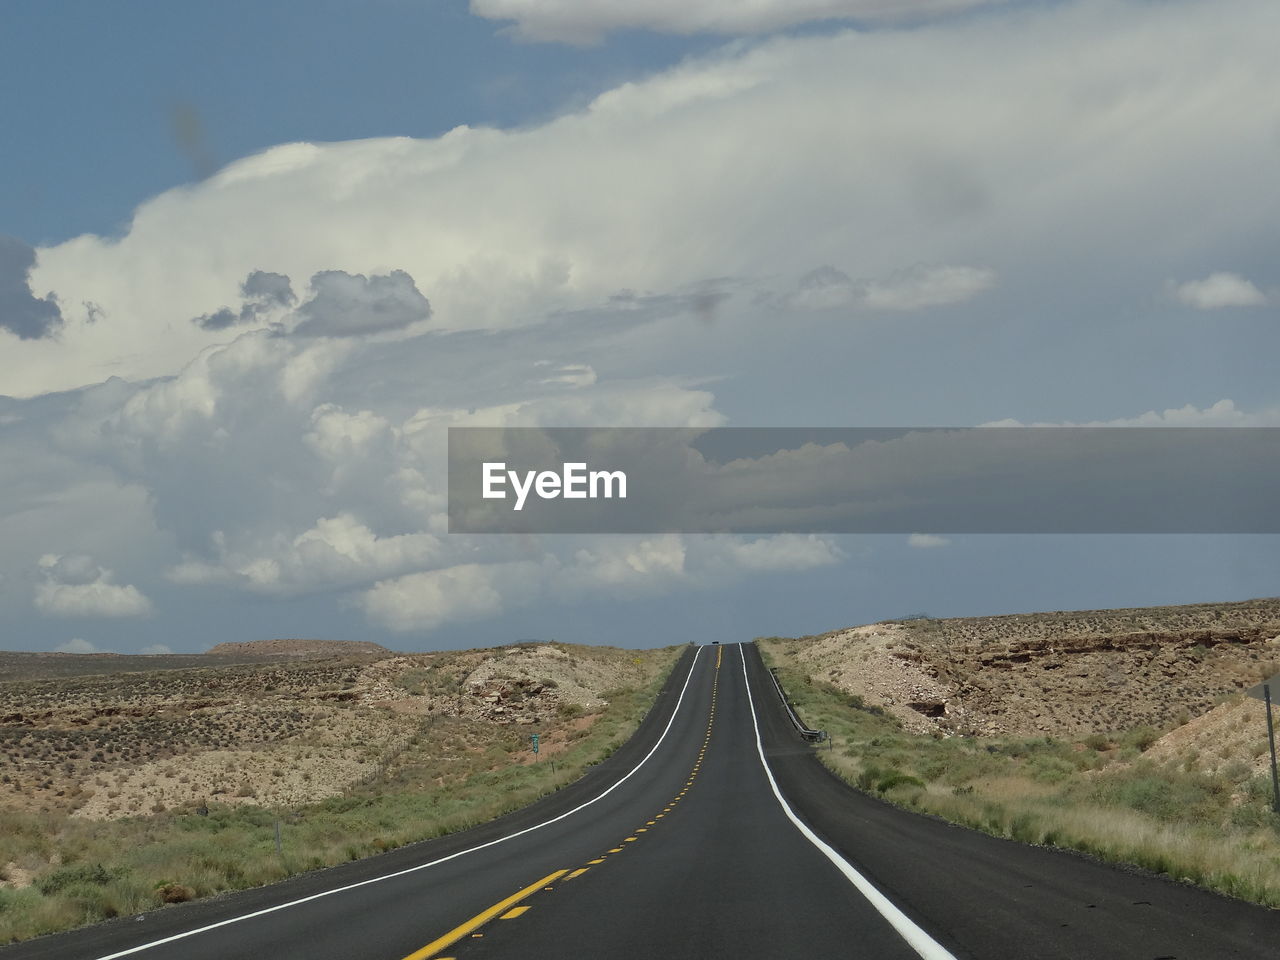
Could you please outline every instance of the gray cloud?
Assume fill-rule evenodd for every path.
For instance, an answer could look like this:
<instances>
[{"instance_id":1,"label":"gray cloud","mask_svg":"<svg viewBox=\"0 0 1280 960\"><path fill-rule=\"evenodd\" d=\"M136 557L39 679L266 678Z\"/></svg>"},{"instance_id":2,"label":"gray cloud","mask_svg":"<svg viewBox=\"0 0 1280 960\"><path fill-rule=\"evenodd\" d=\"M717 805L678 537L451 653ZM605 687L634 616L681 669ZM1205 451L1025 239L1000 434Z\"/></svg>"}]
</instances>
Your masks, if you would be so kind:
<instances>
[{"instance_id":1,"label":"gray cloud","mask_svg":"<svg viewBox=\"0 0 1280 960\"><path fill-rule=\"evenodd\" d=\"M241 285L241 295L244 301L238 312L228 307L224 307L213 313L194 318L192 322L206 330L217 331L237 325L246 325L255 321L262 315L273 309L292 306L296 301L289 277L282 274L260 270L255 270L249 274Z\"/></svg>"},{"instance_id":2,"label":"gray cloud","mask_svg":"<svg viewBox=\"0 0 1280 960\"><path fill-rule=\"evenodd\" d=\"M260 270L256 270L249 274L241 287L242 296L249 300L272 306L290 306L296 302L296 297L293 291L289 277L282 274Z\"/></svg>"},{"instance_id":3,"label":"gray cloud","mask_svg":"<svg viewBox=\"0 0 1280 960\"><path fill-rule=\"evenodd\" d=\"M214 313L201 316L193 319L194 323L206 330L222 330L242 322L242 318L245 318L245 312L248 308L243 308L239 315L228 308L224 307ZM252 319L252 314L248 314L247 319Z\"/></svg>"},{"instance_id":4,"label":"gray cloud","mask_svg":"<svg viewBox=\"0 0 1280 960\"><path fill-rule=\"evenodd\" d=\"M33 295L28 280L28 275L35 262L35 251L31 246L14 237L0 236L0 327L8 330L21 339L37 339L49 336L62 324L63 318L56 299L52 294L40 299Z\"/></svg>"},{"instance_id":5,"label":"gray cloud","mask_svg":"<svg viewBox=\"0 0 1280 960\"><path fill-rule=\"evenodd\" d=\"M420 292L409 274L401 270L393 270L390 274L368 277L339 270L317 272L310 282L315 295L297 311L304 319L293 331L304 336L355 336L403 328L431 316L430 302Z\"/></svg>"}]
</instances>

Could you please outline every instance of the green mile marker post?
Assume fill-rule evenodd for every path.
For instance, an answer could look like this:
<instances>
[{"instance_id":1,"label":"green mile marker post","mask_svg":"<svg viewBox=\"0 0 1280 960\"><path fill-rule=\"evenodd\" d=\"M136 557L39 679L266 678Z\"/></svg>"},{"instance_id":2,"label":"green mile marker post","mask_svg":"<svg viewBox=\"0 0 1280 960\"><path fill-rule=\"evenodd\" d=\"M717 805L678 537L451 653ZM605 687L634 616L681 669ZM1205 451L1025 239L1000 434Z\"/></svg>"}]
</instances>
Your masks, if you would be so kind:
<instances>
[{"instance_id":1,"label":"green mile marker post","mask_svg":"<svg viewBox=\"0 0 1280 960\"><path fill-rule=\"evenodd\" d=\"M540 747L540 735L537 733L533 733L531 737L532 750L535 756L535 762L537 759Z\"/></svg>"}]
</instances>

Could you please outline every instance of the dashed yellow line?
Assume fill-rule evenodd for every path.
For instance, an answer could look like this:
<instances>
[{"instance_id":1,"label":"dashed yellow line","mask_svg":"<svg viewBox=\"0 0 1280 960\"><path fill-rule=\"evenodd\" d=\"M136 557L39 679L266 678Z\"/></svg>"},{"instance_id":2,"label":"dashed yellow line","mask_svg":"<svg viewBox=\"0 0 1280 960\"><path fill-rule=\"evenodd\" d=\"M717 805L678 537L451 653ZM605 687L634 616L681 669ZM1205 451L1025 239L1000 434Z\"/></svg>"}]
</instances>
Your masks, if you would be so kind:
<instances>
[{"instance_id":1,"label":"dashed yellow line","mask_svg":"<svg viewBox=\"0 0 1280 960\"><path fill-rule=\"evenodd\" d=\"M506 912L539 888L564 876L569 871L561 869L552 873L483 911L452 930L404 958L404 960L426 960L469 934L474 935L478 928L497 916Z\"/></svg>"},{"instance_id":2,"label":"dashed yellow line","mask_svg":"<svg viewBox=\"0 0 1280 960\"><path fill-rule=\"evenodd\" d=\"M508 920L518 918L532 908L527 905L522 905L513 908L500 916L500 920Z\"/></svg>"}]
</instances>

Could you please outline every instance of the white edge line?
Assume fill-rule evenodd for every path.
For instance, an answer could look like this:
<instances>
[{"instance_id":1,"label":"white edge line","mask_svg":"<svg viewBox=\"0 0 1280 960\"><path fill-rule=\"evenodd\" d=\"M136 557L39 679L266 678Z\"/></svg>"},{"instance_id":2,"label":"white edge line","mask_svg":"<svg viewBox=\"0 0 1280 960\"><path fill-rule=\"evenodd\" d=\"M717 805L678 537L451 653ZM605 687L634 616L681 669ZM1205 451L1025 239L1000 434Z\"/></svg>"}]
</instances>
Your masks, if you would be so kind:
<instances>
[{"instance_id":1,"label":"white edge line","mask_svg":"<svg viewBox=\"0 0 1280 960\"><path fill-rule=\"evenodd\" d=\"M748 701L755 731L758 754L774 795L786 815L802 834L830 860L918 954L924 960L955 960L954 956L934 940L909 918L833 848L817 836L795 813L783 796L765 758L758 721L746 668L744 644L739 644Z\"/></svg>"},{"instance_id":2,"label":"white edge line","mask_svg":"<svg viewBox=\"0 0 1280 960\"><path fill-rule=\"evenodd\" d=\"M633 776L652 757L664 740L678 714L702 649L699 645L670 719L654 746L633 769L597 796L564 813L538 824L470 848L465 849L429 862L318 893L186 931L97 958L97 960L114 960L229 925L379 882L410 874L498 844L553 824L568 817L601 800Z\"/></svg>"}]
</instances>

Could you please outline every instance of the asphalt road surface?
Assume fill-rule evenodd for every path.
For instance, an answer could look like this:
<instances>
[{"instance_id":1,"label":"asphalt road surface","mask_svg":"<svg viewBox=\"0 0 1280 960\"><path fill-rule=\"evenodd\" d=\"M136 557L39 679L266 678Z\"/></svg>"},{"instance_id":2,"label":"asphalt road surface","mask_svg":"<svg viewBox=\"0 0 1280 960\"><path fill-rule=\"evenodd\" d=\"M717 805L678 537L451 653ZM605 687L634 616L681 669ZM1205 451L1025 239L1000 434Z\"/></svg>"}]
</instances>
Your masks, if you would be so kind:
<instances>
[{"instance_id":1,"label":"asphalt road surface","mask_svg":"<svg viewBox=\"0 0 1280 960\"><path fill-rule=\"evenodd\" d=\"M0 959L114 960L125 956L151 960L422 960L429 958L834 958L1034 960L1038 958L1172 960L1280 957L1280 913L1077 856L1003 841L899 810L853 791L826 771L795 732L752 645L692 647L684 656L635 737L581 780L529 808L473 830L257 890L162 910L1 949Z\"/></svg>"}]
</instances>

